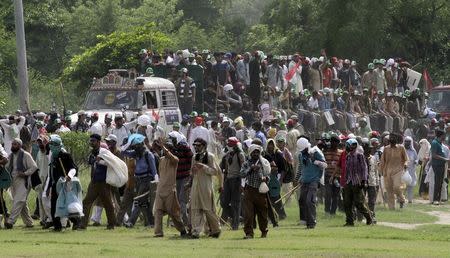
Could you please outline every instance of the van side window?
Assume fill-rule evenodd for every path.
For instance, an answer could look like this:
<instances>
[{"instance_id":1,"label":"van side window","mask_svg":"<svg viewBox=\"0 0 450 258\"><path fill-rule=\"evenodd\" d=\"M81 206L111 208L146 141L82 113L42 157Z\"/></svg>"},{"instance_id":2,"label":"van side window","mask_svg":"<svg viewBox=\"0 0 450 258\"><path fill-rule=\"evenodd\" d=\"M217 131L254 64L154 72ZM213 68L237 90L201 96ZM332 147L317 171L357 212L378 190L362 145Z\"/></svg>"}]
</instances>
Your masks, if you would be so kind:
<instances>
[{"instance_id":1,"label":"van side window","mask_svg":"<svg viewBox=\"0 0 450 258\"><path fill-rule=\"evenodd\" d=\"M149 92L145 92L146 104L148 109L151 109L158 108L157 100L156 96L156 92L154 91L147 91Z\"/></svg>"},{"instance_id":2,"label":"van side window","mask_svg":"<svg viewBox=\"0 0 450 258\"><path fill-rule=\"evenodd\" d=\"M177 103L175 91L162 91L161 93L162 107L176 107L177 105Z\"/></svg>"}]
</instances>

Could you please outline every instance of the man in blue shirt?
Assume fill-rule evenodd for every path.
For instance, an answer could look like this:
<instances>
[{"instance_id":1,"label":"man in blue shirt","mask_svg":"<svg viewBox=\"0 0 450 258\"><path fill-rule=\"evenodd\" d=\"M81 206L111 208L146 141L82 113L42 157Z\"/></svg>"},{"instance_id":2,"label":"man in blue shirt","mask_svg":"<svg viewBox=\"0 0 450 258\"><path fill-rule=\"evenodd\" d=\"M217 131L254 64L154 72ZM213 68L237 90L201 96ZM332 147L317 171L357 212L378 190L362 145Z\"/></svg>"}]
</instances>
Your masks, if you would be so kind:
<instances>
[{"instance_id":1,"label":"man in blue shirt","mask_svg":"<svg viewBox=\"0 0 450 258\"><path fill-rule=\"evenodd\" d=\"M318 147L311 148L311 145L308 139L302 137L297 142L297 148L299 152L298 158L299 160L298 172L299 182L301 184L300 191L300 198L299 203L301 212L304 214L304 218L306 222L307 229L311 229L315 228L316 222L316 196L319 184L323 171L327 166L324 156Z\"/></svg>"},{"instance_id":2,"label":"man in blue shirt","mask_svg":"<svg viewBox=\"0 0 450 258\"><path fill-rule=\"evenodd\" d=\"M113 229L116 223L116 219L112 200L111 187L110 185L106 183L106 179L107 167L103 160L98 157L100 149L101 136L97 134L92 134L90 137L90 145L92 149L88 162L91 167L91 181L88 187L86 196L83 201L83 210L84 216L81 224L80 229L86 229L90 216L91 209L94 202L97 198L101 201L106 211L107 219L107 229Z\"/></svg>"},{"instance_id":3,"label":"man in blue shirt","mask_svg":"<svg viewBox=\"0 0 450 258\"><path fill-rule=\"evenodd\" d=\"M158 177L157 172L155 158L153 154L149 151L147 149L144 144L145 136L138 134L132 134L128 139L129 149L122 152L123 155L132 158L136 159L136 164L134 176L136 181L135 188L136 197L135 198L135 203L130 217L125 226L129 227L133 227L136 222L140 212L142 211L146 220L146 226L154 227L154 218L152 212L153 205L149 200L149 195L154 195L156 188L152 182Z\"/></svg>"},{"instance_id":4,"label":"man in blue shirt","mask_svg":"<svg viewBox=\"0 0 450 258\"><path fill-rule=\"evenodd\" d=\"M266 141L267 141L266 137L262 131L262 123L259 121L257 121L252 124L252 128L255 132L255 137L253 138L259 138L257 139L261 140L263 148L266 146Z\"/></svg>"},{"instance_id":5,"label":"man in blue shirt","mask_svg":"<svg viewBox=\"0 0 450 258\"><path fill-rule=\"evenodd\" d=\"M445 170L445 166L449 159L445 156L443 151L442 144L445 140L445 135L444 131L440 130L436 130L436 136L431 144L431 159L432 157L431 163L435 176L434 185L433 204L439 205L439 203L441 200L442 185L443 183Z\"/></svg>"}]
</instances>

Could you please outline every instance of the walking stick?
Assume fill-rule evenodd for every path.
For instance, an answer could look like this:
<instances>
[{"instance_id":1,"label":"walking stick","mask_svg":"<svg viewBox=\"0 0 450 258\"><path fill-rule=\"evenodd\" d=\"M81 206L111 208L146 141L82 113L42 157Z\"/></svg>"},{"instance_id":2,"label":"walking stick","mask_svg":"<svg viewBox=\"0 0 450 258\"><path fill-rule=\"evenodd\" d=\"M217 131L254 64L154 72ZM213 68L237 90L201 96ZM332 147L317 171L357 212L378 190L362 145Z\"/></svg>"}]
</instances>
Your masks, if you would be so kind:
<instances>
[{"instance_id":1,"label":"walking stick","mask_svg":"<svg viewBox=\"0 0 450 258\"><path fill-rule=\"evenodd\" d=\"M293 192L299 188L300 186L300 184L299 184L296 186L288 192L282 196L276 201L273 203L275 204L279 202L287 196L289 195L289 198L293 193Z\"/></svg>"},{"instance_id":2,"label":"walking stick","mask_svg":"<svg viewBox=\"0 0 450 258\"><path fill-rule=\"evenodd\" d=\"M58 158L60 164L65 177L67 177L67 173L66 172L63 164L61 158Z\"/></svg>"},{"instance_id":3,"label":"walking stick","mask_svg":"<svg viewBox=\"0 0 450 258\"><path fill-rule=\"evenodd\" d=\"M1 208L3 212L3 215L4 223L6 223L6 211L3 198L3 189L0 189L0 202Z\"/></svg>"}]
</instances>

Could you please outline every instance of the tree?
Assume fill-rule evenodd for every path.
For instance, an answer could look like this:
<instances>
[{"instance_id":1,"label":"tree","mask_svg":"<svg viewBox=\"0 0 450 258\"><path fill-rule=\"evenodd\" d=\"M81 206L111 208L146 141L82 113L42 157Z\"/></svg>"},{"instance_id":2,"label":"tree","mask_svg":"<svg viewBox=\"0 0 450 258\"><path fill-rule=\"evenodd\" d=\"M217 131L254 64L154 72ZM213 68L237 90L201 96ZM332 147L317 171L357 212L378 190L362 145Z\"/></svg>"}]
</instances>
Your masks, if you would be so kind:
<instances>
[{"instance_id":1,"label":"tree","mask_svg":"<svg viewBox=\"0 0 450 258\"><path fill-rule=\"evenodd\" d=\"M142 0L141 4L129 9L125 9L119 18L118 23L118 29L122 31L126 31L137 26L141 26L151 22L155 23L157 29L162 32L171 33L177 29L183 17L183 10L176 10L176 5L179 0Z\"/></svg>"},{"instance_id":2,"label":"tree","mask_svg":"<svg viewBox=\"0 0 450 258\"><path fill-rule=\"evenodd\" d=\"M172 41L164 34L155 29L155 25L152 23L145 26L135 28L127 32L115 32L107 36L103 36L99 37L99 42L93 47L86 49L82 54L74 56L70 61L64 70L62 78L65 82L66 80L77 82L82 89L86 89L94 77L100 77L105 75L110 68L139 68L139 63L138 54L140 50L144 48L151 49L162 52L163 49L172 46Z\"/></svg>"},{"instance_id":3,"label":"tree","mask_svg":"<svg viewBox=\"0 0 450 258\"><path fill-rule=\"evenodd\" d=\"M88 48L96 45L99 41L98 35L108 35L117 30L117 21L121 11L122 11L118 0L99 0L95 1L79 1L76 6L69 10L64 12L63 17L64 25L64 31L68 38L68 43L66 49L66 51L70 57L81 53Z\"/></svg>"}]
</instances>

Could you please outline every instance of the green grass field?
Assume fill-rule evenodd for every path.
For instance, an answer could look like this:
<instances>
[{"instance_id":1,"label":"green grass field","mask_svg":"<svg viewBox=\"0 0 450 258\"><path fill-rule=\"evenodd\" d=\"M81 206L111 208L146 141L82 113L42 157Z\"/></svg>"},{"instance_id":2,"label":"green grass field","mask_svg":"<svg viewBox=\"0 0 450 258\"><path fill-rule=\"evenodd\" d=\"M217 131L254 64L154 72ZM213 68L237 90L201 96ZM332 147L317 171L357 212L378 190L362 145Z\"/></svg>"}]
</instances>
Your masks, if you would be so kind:
<instances>
[{"instance_id":1,"label":"green grass field","mask_svg":"<svg viewBox=\"0 0 450 258\"><path fill-rule=\"evenodd\" d=\"M113 231L108 231L103 227L90 227L85 231L75 231L69 230L59 233L43 230L38 225L31 229L25 229L20 218L12 230L0 229L1 257L112 257L276 257L438 257L450 257L450 226L440 225L425 225L413 230L404 230L378 225L370 226L360 223L353 228L344 228L344 214L340 212L334 217L325 216L322 204L318 208L318 224L315 230L305 230L303 226L298 226L298 206L293 201L287 208L288 219L280 222L280 227L274 228L269 224L269 233L266 239L259 238L259 231L255 231L255 239L243 241L244 231L231 231L224 225L220 239L202 237L197 240L181 239L173 228L165 228L165 238L153 238L153 229L144 228L140 222L134 229L117 228ZM437 207L425 204L412 204L401 210L389 211L380 204L377 208L377 221L384 222L417 224L435 222L438 218L424 213L433 210L450 212L449 206L445 205ZM86 183L87 176L83 175L82 180ZM34 191L29 197L34 199ZM30 200L30 209L34 206Z\"/></svg>"},{"instance_id":2,"label":"green grass field","mask_svg":"<svg viewBox=\"0 0 450 258\"><path fill-rule=\"evenodd\" d=\"M264 239L243 240L243 230L231 231L224 227L221 237L217 240L204 237L198 240L187 240L179 238L177 232L172 228L165 228L165 237L161 239L153 239L153 231L138 225L135 229L117 228L113 231L108 231L101 227L90 227L85 231L75 231L68 230L61 233L56 233L36 227L32 229L23 228L20 221L14 229L9 231L5 230L0 230L1 257L59 257L63 256L78 257L97 257L101 256L132 257L240 257L256 256L261 257L307 257L328 256L365 257L369 256L404 257L425 257L450 256L450 226L434 225L423 226L413 230L404 230L381 226L366 226L362 223L352 228L343 228L344 218L342 212L332 218L326 217L322 210L324 206L319 206L318 224L315 230L305 230L303 226L297 226L298 211L296 204L292 203L287 209L288 218L280 223L280 227L274 229L270 227L268 238ZM436 218L422 212L423 204L406 207L403 211L388 211L380 206L377 217L379 221L410 223L427 223L434 222ZM448 207L442 206L436 208L443 211L448 211ZM258 231L254 236L259 236Z\"/></svg>"}]
</instances>

